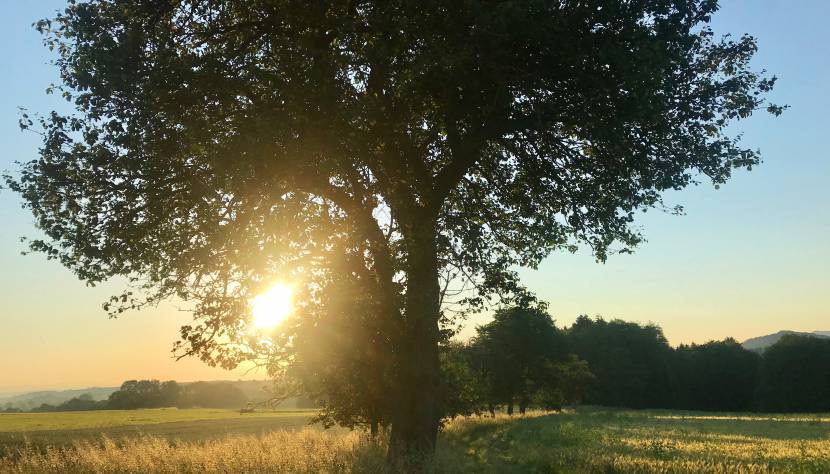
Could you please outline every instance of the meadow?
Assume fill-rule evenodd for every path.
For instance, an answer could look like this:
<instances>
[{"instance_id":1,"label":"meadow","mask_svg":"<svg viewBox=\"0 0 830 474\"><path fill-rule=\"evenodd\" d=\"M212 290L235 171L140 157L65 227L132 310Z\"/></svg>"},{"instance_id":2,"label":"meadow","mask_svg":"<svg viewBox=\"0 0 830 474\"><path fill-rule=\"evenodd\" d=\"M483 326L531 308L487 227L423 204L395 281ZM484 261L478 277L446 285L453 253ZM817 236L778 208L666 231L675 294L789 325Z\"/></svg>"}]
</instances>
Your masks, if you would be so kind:
<instances>
[{"instance_id":1,"label":"meadow","mask_svg":"<svg viewBox=\"0 0 830 474\"><path fill-rule=\"evenodd\" d=\"M572 472L711 473L830 472L830 417L815 415L772 415L720 414L696 412L612 410L586 407L561 413L533 413L523 416L487 418L458 418L445 425L432 467L435 472ZM64 437L52 447L32 442L11 448L0 459L0 472L283 472L384 472L384 441L373 442L361 433L342 430L327 431L305 426L309 412L260 413L249 416L227 410L140 410L131 414L137 422L129 433L104 417L129 415L110 412L88 413L84 420L99 427L84 426L80 418L69 430L49 429L48 422L33 431L27 431L32 422L24 418L6 426L7 418L0 418L0 437L11 433L64 432ZM81 430L97 431L98 437L76 438L73 434ZM62 414L49 414L60 427L68 423ZM167 423L153 423L167 417L178 420ZM200 415L215 418L197 420Z\"/></svg>"},{"instance_id":2,"label":"meadow","mask_svg":"<svg viewBox=\"0 0 830 474\"><path fill-rule=\"evenodd\" d=\"M0 413L0 457L14 453L27 445L31 448L41 450L47 447L63 448L81 441L97 442L104 438L119 442L128 438L149 436L171 441L190 441L199 442L231 435L247 434L259 435L278 430L296 430L307 426L314 410L292 410L262 411L240 415L239 411L222 409L188 409L160 408L156 409L88 411L36 413Z\"/></svg>"}]
</instances>

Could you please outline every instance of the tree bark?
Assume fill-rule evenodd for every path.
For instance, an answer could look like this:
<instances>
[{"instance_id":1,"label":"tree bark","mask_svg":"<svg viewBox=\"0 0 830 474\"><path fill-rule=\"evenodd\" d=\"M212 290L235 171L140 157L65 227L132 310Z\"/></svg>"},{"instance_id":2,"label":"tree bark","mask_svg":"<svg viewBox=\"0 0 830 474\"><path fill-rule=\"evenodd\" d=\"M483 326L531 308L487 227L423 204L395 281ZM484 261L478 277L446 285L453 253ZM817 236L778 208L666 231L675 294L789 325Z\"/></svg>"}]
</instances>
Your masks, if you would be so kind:
<instances>
[{"instance_id":1,"label":"tree bark","mask_svg":"<svg viewBox=\"0 0 830 474\"><path fill-rule=\"evenodd\" d=\"M372 441L376 441L379 430L379 423L377 417L373 417L370 423L370 437Z\"/></svg>"},{"instance_id":2,"label":"tree bark","mask_svg":"<svg viewBox=\"0 0 830 474\"><path fill-rule=\"evenodd\" d=\"M404 233L407 247L407 288L404 305L405 317L396 349L396 362L397 390L395 408L392 414L392 427L388 455L388 460L395 471L416 472L422 471L434 451L440 418L439 397L441 383L438 350L440 304L435 222L415 221Z\"/></svg>"}]
</instances>

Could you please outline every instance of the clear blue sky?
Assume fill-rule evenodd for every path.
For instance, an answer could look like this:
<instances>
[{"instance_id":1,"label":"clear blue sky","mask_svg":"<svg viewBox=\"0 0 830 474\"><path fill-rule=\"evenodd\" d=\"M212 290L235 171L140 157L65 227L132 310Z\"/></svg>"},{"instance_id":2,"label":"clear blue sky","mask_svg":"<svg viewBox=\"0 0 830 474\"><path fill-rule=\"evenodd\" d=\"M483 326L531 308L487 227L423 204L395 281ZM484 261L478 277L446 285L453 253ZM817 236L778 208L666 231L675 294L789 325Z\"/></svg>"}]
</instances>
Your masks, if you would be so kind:
<instances>
[{"instance_id":1,"label":"clear blue sky","mask_svg":"<svg viewBox=\"0 0 830 474\"><path fill-rule=\"evenodd\" d=\"M639 220L648 240L634 255L612 257L605 265L598 264L586 253L552 255L537 271L523 271L525 282L547 300L556 319L566 326L582 313L660 324L673 344L731 337L742 339L783 329L804 330L830 330L830 166L827 149L830 72L830 36L826 24L830 14L830 2L819 0L727 0L713 23L717 32L750 33L758 38L760 48L755 63L780 77L774 100L792 107L778 120L761 114L738 125L746 143L763 151L764 163L752 172L740 172L717 192L707 184L668 195L668 202L685 205L688 214L680 218L651 211ZM152 377L184 380L237 377L190 361L173 363L168 350L186 316L171 305L109 321L99 306L119 285L88 289L55 262L47 262L41 255L21 256L20 235L36 235L29 215L19 207L18 197L0 190L0 390L116 384L127 378ZM51 57L30 25L37 19L49 15L64 2L53 0L7 2L0 25L5 70L0 76L0 170L14 170L13 160L25 161L37 156L38 137L18 131L18 105L40 113L67 107L59 98L43 93L56 78L54 68L47 64Z\"/></svg>"}]
</instances>

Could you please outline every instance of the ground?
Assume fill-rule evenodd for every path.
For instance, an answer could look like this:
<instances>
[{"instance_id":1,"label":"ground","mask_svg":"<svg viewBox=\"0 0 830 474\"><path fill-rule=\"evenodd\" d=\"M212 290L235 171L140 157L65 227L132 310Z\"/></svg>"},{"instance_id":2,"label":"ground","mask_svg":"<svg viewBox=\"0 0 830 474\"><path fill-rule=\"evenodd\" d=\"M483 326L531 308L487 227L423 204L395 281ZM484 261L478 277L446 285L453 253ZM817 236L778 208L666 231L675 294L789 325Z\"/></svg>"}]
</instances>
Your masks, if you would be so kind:
<instances>
[{"instance_id":1,"label":"ground","mask_svg":"<svg viewBox=\"0 0 830 474\"><path fill-rule=\"evenodd\" d=\"M830 417L817 415L781 415L721 414L695 412L615 410L584 408L560 414L501 421L462 420L444 435L448 442L475 458L474 464L496 472L719 472L830 472Z\"/></svg>"},{"instance_id":2,"label":"ground","mask_svg":"<svg viewBox=\"0 0 830 474\"><path fill-rule=\"evenodd\" d=\"M259 411L255 413L240 414L238 410L206 409L172 409L109 410L45 413L30 413L0 414L0 456L28 443L37 447L48 446L65 446L80 440L98 441L103 436L116 440L139 435L155 436L170 440L193 441L202 441L232 434L260 434L280 429L299 429L307 426L314 412L309 410Z\"/></svg>"},{"instance_id":3,"label":"ground","mask_svg":"<svg viewBox=\"0 0 830 474\"><path fill-rule=\"evenodd\" d=\"M681 472L830 472L830 416L805 415L719 414L695 412L614 410L586 407L559 413L534 413L523 417L467 418L450 421L443 430L433 468L437 472L642 472L646 473ZM383 468L383 446L358 433L305 428L310 412L286 412L247 414L218 410L140 410L136 411L0 415L0 446L6 446L5 458L0 454L0 472L35 472L56 471L89 472L380 472ZM62 447L44 450L44 443Z\"/></svg>"}]
</instances>

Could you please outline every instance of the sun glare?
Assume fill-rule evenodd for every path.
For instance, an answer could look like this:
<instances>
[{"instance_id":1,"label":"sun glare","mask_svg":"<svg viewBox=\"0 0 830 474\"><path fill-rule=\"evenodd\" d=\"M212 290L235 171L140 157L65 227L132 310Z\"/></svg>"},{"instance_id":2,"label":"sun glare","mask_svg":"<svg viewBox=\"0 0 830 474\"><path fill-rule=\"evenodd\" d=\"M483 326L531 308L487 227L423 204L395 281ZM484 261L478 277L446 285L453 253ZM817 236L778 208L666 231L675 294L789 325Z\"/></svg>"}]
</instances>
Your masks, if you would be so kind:
<instances>
[{"instance_id":1,"label":"sun glare","mask_svg":"<svg viewBox=\"0 0 830 474\"><path fill-rule=\"evenodd\" d=\"M252 301L252 311L254 326L261 329L273 328L282 322L290 313L292 309L292 289L286 285L279 283L273 286L267 291L255 297Z\"/></svg>"}]
</instances>

